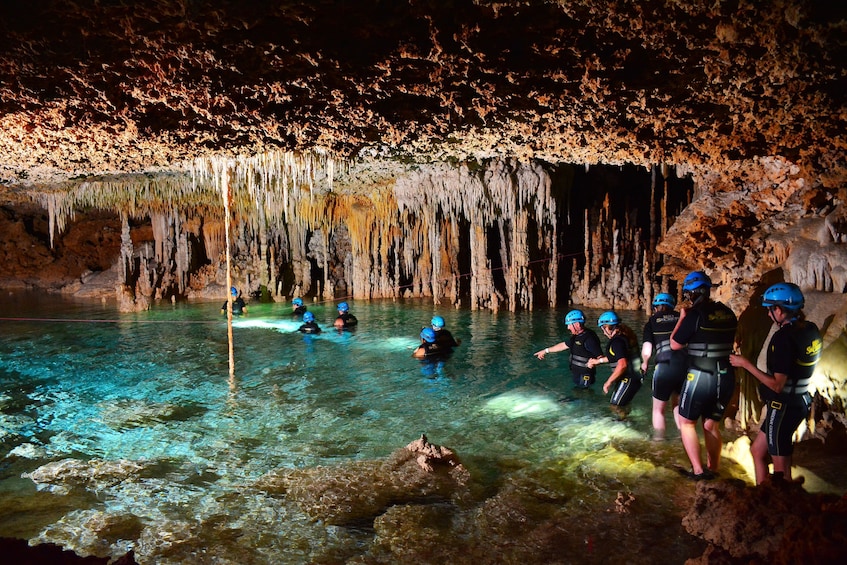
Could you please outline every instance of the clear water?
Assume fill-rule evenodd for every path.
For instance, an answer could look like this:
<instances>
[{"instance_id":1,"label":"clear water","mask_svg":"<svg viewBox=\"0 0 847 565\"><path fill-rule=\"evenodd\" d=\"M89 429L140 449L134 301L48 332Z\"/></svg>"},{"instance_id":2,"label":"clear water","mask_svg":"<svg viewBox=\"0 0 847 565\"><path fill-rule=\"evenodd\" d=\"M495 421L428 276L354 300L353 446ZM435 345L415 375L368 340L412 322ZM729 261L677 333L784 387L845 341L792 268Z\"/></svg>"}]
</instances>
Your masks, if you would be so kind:
<instances>
[{"instance_id":1,"label":"clear water","mask_svg":"<svg viewBox=\"0 0 847 565\"><path fill-rule=\"evenodd\" d=\"M610 369L602 367L594 393L571 390L566 353L537 360L531 353L565 338L561 312L495 313L440 308L421 301L350 302L361 324L354 333L331 330L335 304L310 305L325 333L315 337L300 334L286 304L250 304L249 315L234 321L235 379L229 380L226 326L217 303L159 304L146 313L120 314L108 303L77 301L17 292L6 297L0 349L0 535L55 542L83 554L119 555L131 548L140 563L184 563L425 562L449 559L453 562L651 562L681 563L702 553L703 545L683 531L679 522L695 489L673 469L687 461L674 431L665 443L651 443L649 382L645 382L627 422L614 419L600 385ZM272 470L328 468L385 457L425 433L433 443L452 447L471 473L469 496L416 521L407 516L392 541L375 534L372 521L346 526L328 525L307 514L284 495L255 486ZM25 476L47 463L67 459L138 463L144 470L116 480L88 478L39 486ZM462 344L450 359L436 367L411 358L421 328L437 312ZM623 313L624 320L640 334L643 313ZM616 504L620 493L635 502ZM591 321L598 311L586 310Z\"/></svg>"}]
</instances>

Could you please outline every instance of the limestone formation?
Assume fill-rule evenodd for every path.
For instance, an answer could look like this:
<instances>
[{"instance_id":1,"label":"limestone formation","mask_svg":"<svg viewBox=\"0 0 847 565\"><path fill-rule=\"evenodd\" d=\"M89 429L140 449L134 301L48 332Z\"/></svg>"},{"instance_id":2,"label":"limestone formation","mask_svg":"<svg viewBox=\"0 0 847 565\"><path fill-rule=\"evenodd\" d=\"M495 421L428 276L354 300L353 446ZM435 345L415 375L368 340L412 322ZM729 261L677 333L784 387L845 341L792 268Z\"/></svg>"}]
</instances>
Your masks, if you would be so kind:
<instances>
[{"instance_id":1,"label":"limestone formation","mask_svg":"<svg viewBox=\"0 0 847 565\"><path fill-rule=\"evenodd\" d=\"M446 448L431 444L423 437L396 451L383 461L353 461L334 467L318 467L306 469L283 469L272 472L255 483L258 489L293 501L312 519L338 525L349 525L364 521L371 521L393 505L423 501L447 501L462 496L469 474L459 463L454 453Z\"/></svg>"},{"instance_id":2,"label":"limestone formation","mask_svg":"<svg viewBox=\"0 0 847 565\"><path fill-rule=\"evenodd\" d=\"M774 481L753 488L735 481L698 482L696 500L690 511L683 519L683 524L689 533L701 537L728 555L734 561L829 563L843 562L847 556L847 499L829 495L813 495L804 491L800 485L783 481Z\"/></svg>"}]
</instances>

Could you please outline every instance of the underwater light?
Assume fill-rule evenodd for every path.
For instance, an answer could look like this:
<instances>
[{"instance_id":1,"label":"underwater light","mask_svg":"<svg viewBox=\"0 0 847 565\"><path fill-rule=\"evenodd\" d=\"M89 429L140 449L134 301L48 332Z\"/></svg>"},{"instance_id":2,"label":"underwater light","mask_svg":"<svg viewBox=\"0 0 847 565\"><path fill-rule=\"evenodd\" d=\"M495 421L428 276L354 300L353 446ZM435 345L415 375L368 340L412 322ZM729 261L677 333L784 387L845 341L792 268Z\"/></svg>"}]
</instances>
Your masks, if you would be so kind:
<instances>
[{"instance_id":1,"label":"underwater light","mask_svg":"<svg viewBox=\"0 0 847 565\"><path fill-rule=\"evenodd\" d=\"M485 405L485 411L505 414L508 418L543 418L557 413L561 410L557 401L550 397L535 393L526 393L513 391L496 396L488 400Z\"/></svg>"},{"instance_id":2,"label":"underwater light","mask_svg":"<svg viewBox=\"0 0 847 565\"><path fill-rule=\"evenodd\" d=\"M302 322L295 320L273 320L251 319L240 319L238 320L233 320L233 327L242 328L250 328L269 329L284 332L293 332L298 330Z\"/></svg>"}]
</instances>

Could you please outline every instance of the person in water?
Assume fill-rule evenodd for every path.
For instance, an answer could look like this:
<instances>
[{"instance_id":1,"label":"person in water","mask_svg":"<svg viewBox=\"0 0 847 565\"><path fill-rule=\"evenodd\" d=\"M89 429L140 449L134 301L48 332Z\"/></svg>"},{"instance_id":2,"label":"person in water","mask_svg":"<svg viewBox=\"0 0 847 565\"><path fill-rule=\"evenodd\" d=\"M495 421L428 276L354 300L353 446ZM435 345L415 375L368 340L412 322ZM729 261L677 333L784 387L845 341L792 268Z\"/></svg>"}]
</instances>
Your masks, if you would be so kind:
<instances>
[{"instance_id":1,"label":"person in water","mask_svg":"<svg viewBox=\"0 0 847 565\"><path fill-rule=\"evenodd\" d=\"M811 403L809 388L812 375L822 350L822 340L818 327L813 323L806 320L802 310L805 300L800 288L791 283L779 283L768 288L763 295L762 304L768 311L768 316L779 329L773 335L767 347L766 371L758 368L752 361L740 355L732 354L729 359L732 366L742 368L758 380L760 397L766 402L766 414L759 432L753 441L750 448L754 464L756 483L760 484L768 480L768 455L773 463L774 478L792 479L791 471L793 450L792 438L800 423L808 417Z\"/></svg>"},{"instance_id":2,"label":"person in water","mask_svg":"<svg viewBox=\"0 0 847 565\"><path fill-rule=\"evenodd\" d=\"M297 297L292 300L292 316L303 316L307 311L307 309L303 302L302 298Z\"/></svg>"},{"instance_id":3,"label":"person in water","mask_svg":"<svg viewBox=\"0 0 847 565\"><path fill-rule=\"evenodd\" d=\"M338 314L339 314L334 323L335 328L340 329L348 329L356 326L358 322L357 318L353 314L349 312L349 306L347 302L342 302L337 305Z\"/></svg>"},{"instance_id":4,"label":"person in water","mask_svg":"<svg viewBox=\"0 0 847 565\"><path fill-rule=\"evenodd\" d=\"M321 333L321 329L315 321L315 318L313 313L307 311L303 315L303 323L298 329L299 332L307 334L317 334Z\"/></svg>"},{"instance_id":5,"label":"person in water","mask_svg":"<svg viewBox=\"0 0 847 565\"><path fill-rule=\"evenodd\" d=\"M538 359L543 360L546 354L570 350L570 367L574 386L583 389L588 388L595 383L596 368L588 366L588 361L593 358L597 358L603 355L599 339L595 332L585 327L585 314L580 310L571 310L565 317L564 322L571 334L570 338L553 346L540 350L534 354Z\"/></svg>"},{"instance_id":6,"label":"person in water","mask_svg":"<svg viewBox=\"0 0 847 565\"><path fill-rule=\"evenodd\" d=\"M614 384L614 389L610 402L613 411L622 419L626 417L629 405L642 384L642 375L636 370L637 356L637 338L632 330L622 323L618 315L613 310L602 313L598 320L598 325L609 340L605 355L601 357L589 359L587 365L592 368L601 363L613 363L615 367L603 386L604 393L608 394Z\"/></svg>"},{"instance_id":7,"label":"person in water","mask_svg":"<svg viewBox=\"0 0 847 565\"><path fill-rule=\"evenodd\" d=\"M449 353L449 349L442 348L437 342L437 336L435 331L432 328L426 327L421 330L420 336L421 340L420 345L413 351L412 356L419 359L438 357Z\"/></svg>"},{"instance_id":8,"label":"person in water","mask_svg":"<svg viewBox=\"0 0 847 565\"><path fill-rule=\"evenodd\" d=\"M686 374L686 358L683 351L675 351L670 348L670 336L679 319L680 315L676 309L676 298L669 293L658 293L652 302L653 312L644 327L641 354L642 363L641 374L646 376L651 356L656 360L652 377L652 411L653 441L660 441L664 439L666 430L665 413L667 405L671 402L673 415L677 429L679 429L678 400Z\"/></svg>"},{"instance_id":9,"label":"person in water","mask_svg":"<svg viewBox=\"0 0 847 565\"><path fill-rule=\"evenodd\" d=\"M233 286L230 290L230 299L221 306L221 314L226 314L227 310L227 306L230 302L232 305L232 311L233 315L238 315L247 314L247 306L239 291Z\"/></svg>"},{"instance_id":10,"label":"person in water","mask_svg":"<svg viewBox=\"0 0 847 565\"><path fill-rule=\"evenodd\" d=\"M676 351L685 351L687 356L687 374L681 390L679 408L680 433L683 445L692 467L686 475L695 480L713 479L719 467L722 444L720 424L734 392L735 372L728 358L733 349L738 317L725 305L710 298L712 283L709 277L702 271L695 271L687 275L683 284L683 295L692 306L680 310L680 318L671 335L670 348ZM707 458L706 466L702 466L700 442L695 423L702 417Z\"/></svg>"},{"instance_id":11,"label":"person in water","mask_svg":"<svg viewBox=\"0 0 847 565\"><path fill-rule=\"evenodd\" d=\"M461 341L454 338L450 331L445 328L445 320L440 316L432 316L431 324L436 336L436 343L443 349L451 349L460 345Z\"/></svg>"}]
</instances>

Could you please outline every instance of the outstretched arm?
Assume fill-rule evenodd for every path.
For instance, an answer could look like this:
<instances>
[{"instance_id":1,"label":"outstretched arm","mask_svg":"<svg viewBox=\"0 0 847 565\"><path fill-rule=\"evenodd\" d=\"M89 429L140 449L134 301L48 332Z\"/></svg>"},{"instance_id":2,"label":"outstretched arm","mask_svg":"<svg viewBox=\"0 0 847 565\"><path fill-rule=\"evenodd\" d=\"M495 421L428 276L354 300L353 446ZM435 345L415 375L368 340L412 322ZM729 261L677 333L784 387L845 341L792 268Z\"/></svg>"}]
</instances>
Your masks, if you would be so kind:
<instances>
[{"instance_id":1,"label":"outstretched arm","mask_svg":"<svg viewBox=\"0 0 847 565\"><path fill-rule=\"evenodd\" d=\"M539 351L533 354L539 359L543 360L548 353L554 353L564 351L569 349L565 342L561 342L553 346L548 347Z\"/></svg>"}]
</instances>

